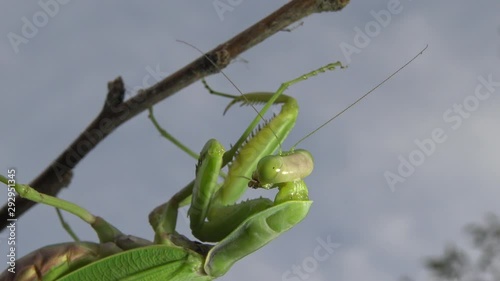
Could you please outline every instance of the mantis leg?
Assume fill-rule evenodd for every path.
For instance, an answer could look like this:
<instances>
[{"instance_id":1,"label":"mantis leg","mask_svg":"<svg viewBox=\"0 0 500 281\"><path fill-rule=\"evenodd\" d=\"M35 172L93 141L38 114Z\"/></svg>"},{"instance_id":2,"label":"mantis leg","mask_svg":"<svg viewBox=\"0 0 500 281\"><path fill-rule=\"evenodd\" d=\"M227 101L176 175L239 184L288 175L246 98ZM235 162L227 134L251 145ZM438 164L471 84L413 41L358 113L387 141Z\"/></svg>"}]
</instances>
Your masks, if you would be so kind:
<instances>
[{"instance_id":1,"label":"mantis leg","mask_svg":"<svg viewBox=\"0 0 500 281\"><path fill-rule=\"evenodd\" d=\"M160 134L162 136L166 139L171 142L180 149L185 152L190 156L195 159L199 159L199 155L191 149L185 145L171 134L164 129L157 121L155 115L154 117L153 107L148 108L149 114L148 116L157 130ZM185 199L185 202L182 203L182 206L186 205L190 203L190 199ZM226 174L221 171L220 172L220 176L225 179L226 175Z\"/></svg>"},{"instance_id":2,"label":"mantis leg","mask_svg":"<svg viewBox=\"0 0 500 281\"><path fill-rule=\"evenodd\" d=\"M171 142L183 151L185 152L192 157L198 160L199 156L198 154L197 154L192 150L188 147L184 145L181 141L177 140L174 136L169 133L163 128L160 125L157 121L154 115L153 111L153 107L149 107L148 112L149 110L149 114L148 116L151 120L153 124L160 134L165 138Z\"/></svg>"},{"instance_id":3,"label":"mantis leg","mask_svg":"<svg viewBox=\"0 0 500 281\"><path fill-rule=\"evenodd\" d=\"M55 208L57 215L61 224L63 228L72 238L75 242L79 242L80 240L69 224L65 221L63 216L61 210L57 208Z\"/></svg>"},{"instance_id":4,"label":"mantis leg","mask_svg":"<svg viewBox=\"0 0 500 281\"><path fill-rule=\"evenodd\" d=\"M0 175L0 182L14 188L21 197L66 211L80 218L91 226L99 237L100 243L84 242L65 243L48 246L37 250L26 256L18 260L16 264L17 269L15 274L16 280L50 280L55 280L67 273L105 257L130 249L137 248L153 244L149 241L135 237L122 234L119 230L102 218L93 215L85 209L75 204L59 198L40 193L34 189L27 185L17 184L12 185L4 176ZM8 280L5 278L12 278L12 274L7 271L0 276L0 280Z\"/></svg>"},{"instance_id":5,"label":"mantis leg","mask_svg":"<svg viewBox=\"0 0 500 281\"><path fill-rule=\"evenodd\" d=\"M193 192L194 180L178 192L167 202L155 208L149 215L149 221L155 233L155 242L163 244L172 245L171 234L177 234L176 230L175 232L177 222L178 210L182 205L185 200L189 199Z\"/></svg>"},{"instance_id":6,"label":"mantis leg","mask_svg":"<svg viewBox=\"0 0 500 281\"><path fill-rule=\"evenodd\" d=\"M117 243L121 249L129 249L146 245L152 242L143 239L123 234L122 232L104 219L98 216L95 216L85 209L73 203L63 199L40 193L28 185L18 184L16 183L14 187L17 193L23 198L39 203L51 206L70 213L78 217L90 225L96 233L99 239L100 243L106 243L108 242ZM7 185L9 180L0 174L0 181Z\"/></svg>"},{"instance_id":7,"label":"mantis leg","mask_svg":"<svg viewBox=\"0 0 500 281\"><path fill-rule=\"evenodd\" d=\"M73 203L59 198L40 193L27 185L19 184L16 183L14 187L17 193L22 197L35 202L55 207L70 213L80 218L91 226L96 232L101 242L105 242L112 241L116 236L123 235L120 231L103 219L97 216L92 215L89 211ZM8 180L4 176L0 175L0 181L7 185L8 185Z\"/></svg>"}]
</instances>

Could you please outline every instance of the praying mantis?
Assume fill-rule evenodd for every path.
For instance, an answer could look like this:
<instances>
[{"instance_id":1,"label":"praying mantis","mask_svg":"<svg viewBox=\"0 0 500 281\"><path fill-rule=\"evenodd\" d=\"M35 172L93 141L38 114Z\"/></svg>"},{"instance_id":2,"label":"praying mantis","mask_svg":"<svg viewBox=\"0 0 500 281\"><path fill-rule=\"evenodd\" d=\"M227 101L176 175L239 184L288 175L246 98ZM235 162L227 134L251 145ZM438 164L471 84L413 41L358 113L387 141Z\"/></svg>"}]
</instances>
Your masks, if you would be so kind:
<instances>
[{"instance_id":1,"label":"praying mantis","mask_svg":"<svg viewBox=\"0 0 500 281\"><path fill-rule=\"evenodd\" d=\"M0 281L9 280L187 280L212 280L225 274L235 262L257 250L296 225L306 217L312 205L304 179L313 171L313 156L307 150L293 148L286 152L281 151L281 144L291 131L298 115L298 105L296 99L282 94L289 86L324 72L345 67L339 62L331 63L282 84L276 92L259 92L233 96L217 92L206 86L211 93L233 99L225 110L236 104L266 103L232 148L228 151L215 139L209 140L202 149L196 167L195 178L165 203L155 208L149 215L149 220L155 234L153 242L123 233L104 219L71 202L39 193L27 185L11 184L8 178L0 175L0 181L12 188L24 198L60 209L79 217L93 228L98 236L100 242L70 242L43 247L18 260L15 274L10 271L3 272L0 276ZM190 240L176 231L178 208L190 204L188 213L193 236L204 243ZM258 198L236 203L248 187L252 188L279 189L274 199ZM280 113L255 131L263 116L272 104L283 104ZM346 109L333 117L306 137L318 130L369 94L417 57L416 56L380 84L357 100ZM222 168L229 164L228 173L222 175L224 182L218 183ZM151 120L157 125L151 110ZM277 156L272 154L279 149Z\"/></svg>"}]
</instances>

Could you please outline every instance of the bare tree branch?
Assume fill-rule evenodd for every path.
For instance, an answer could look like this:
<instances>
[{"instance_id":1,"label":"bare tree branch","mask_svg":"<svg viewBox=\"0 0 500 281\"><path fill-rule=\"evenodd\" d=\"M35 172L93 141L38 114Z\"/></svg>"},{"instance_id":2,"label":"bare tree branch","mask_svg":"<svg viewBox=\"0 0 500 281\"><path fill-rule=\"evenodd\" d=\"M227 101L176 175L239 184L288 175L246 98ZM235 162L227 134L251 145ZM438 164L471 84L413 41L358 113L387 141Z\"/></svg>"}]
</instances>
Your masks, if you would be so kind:
<instances>
[{"instance_id":1,"label":"bare tree branch","mask_svg":"<svg viewBox=\"0 0 500 281\"><path fill-rule=\"evenodd\" d=\"M208 75L215 73L224 68L235 58L245 51L258 44L277 32L313 13L339 11L348 4L350 0L295 0L290 2L260 21L224 43L202 56L183 68L149 88L141 90L133 97L126 101L123 100L125 90L123 80L119 77L108 84L108 94L102 111L66 150L61 153L41 174L29 184L40 192L51 195L56 195L64 187L68 186L71 179L73 169L93 148L116 128L148 108L200 79ZM16 196L16 216L20 216L36 203L23 199ZM8 217L7 207L5 204L0 212L2 226L4 230ZM217 65L212 64L207 58L208 57Z\"/></svg>"}]
</instances>

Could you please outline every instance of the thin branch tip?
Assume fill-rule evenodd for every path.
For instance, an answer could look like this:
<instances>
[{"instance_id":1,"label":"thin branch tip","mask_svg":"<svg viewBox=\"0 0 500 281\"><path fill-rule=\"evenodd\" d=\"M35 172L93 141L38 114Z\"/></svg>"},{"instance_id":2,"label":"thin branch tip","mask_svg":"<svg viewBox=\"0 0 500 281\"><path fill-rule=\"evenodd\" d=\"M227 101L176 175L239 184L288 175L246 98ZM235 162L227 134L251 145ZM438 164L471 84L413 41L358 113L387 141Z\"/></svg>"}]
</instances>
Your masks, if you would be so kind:
<instances>
[{"instance_id":1,"label":"thin branch tip","mask_svg":"<svg viewBox=\"0 0 500 281\"><path fill-rule=\"evenodd\" d=\"M125 94L125 86L121 76L118 76L115 80L108 82L108 92L103 110L104 111L109 110L107 109L113 108L122 103L123 103Z\"/></svg>"}]
</instances>

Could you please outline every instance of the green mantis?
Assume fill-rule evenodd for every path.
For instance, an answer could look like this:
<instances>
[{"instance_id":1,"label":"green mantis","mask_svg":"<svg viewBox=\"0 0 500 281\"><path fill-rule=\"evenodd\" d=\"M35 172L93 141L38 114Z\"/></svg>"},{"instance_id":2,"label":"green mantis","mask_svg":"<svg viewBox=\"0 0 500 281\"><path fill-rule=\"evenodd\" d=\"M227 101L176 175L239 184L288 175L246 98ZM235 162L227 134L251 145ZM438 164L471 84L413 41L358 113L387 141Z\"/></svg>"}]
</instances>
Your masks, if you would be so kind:
<instances>
[{"instance_id":1,"label":"green mantis","mask_svg":"<svg viewBox=\"0 0 500 281\"><path fill-rule=\"evenodd\" d=\"M302 179L312 173L312 155L303 150L292 151L271 157L292 129L298 114L297 100L282 94L290 85L342 65L338 62L330 64L285 83L274 93L253 93L231 97L233 100L228 107L236 103L265 103L265 105L232 148L228 151L215 139L209 140L202 149L196 169L195 179L178 192L166 203L154 209L148 217L155 233L154 242L124 234L102 218L93 215L82 207L67 201L42 194L25 185L16 184L15 189L22 197L61 209L79 217L96 230L100 243L82 242L66 243L44 247L17 261L16 275L6 271L0 276L0 280L198 280L211 280L226 273L236 261L255 251L297 224L306 216L311 206L306 186ZM190 225L194 236L201 241L212 244L193 242L176 232L176 223L179 207L189 203ZM259 198L236 203L248 187L278 188L276 199ZM279 114L252 134L255 128L271 105L276 103L284 104ZM229 163L230 167L223 183L218 183L220 170ZM7 179L0 175L0 181L7 183ZM299 162L309 163L301 166Z\"/></svg>"},{"instance_id":2,"label":"green mantis","mask_svg":"<svg viewBox=\"0 0 500 281\"><path fill-rule=\"evenodd\" d=\"M153 242L123 233L101 217L95 216L80 206L64 200L39 193L29 186L16 184L15 189L22 197L67 211L87 222L95 231L100 243L84 242L72 242L48 246L37 250L17 261L16 274L6 271L0 275L0 281L11 280L211 280L225 274L235 262L262 247L303 220L307 215L312 204L309 199L307 187L303 180L313 171L313 159L309 151L293 148L287 152L281 151L281 144L293 128L298 114L298 105L295 99L282 94L289 86L328 70L332 70L343 66L339 62L332 63L285 83L274 93L263 92L232 96L216 92L207 87L211 93L232 98L226 110L236 103L266 103L232 148L228 151L215 139L209 140L202 149L196 167L195 179L178 192L167 202L154 209L148 217L155 234ZM190 203L189 216L192 234L203 243L190 240L176 231L178 208ZM236 203L248 187L270 189L277 187L278 191L274 199L258 198ZM284 104L279 114L257 130L253 132L267 110L274 103ZM306 137L318 130L365 97L421 54L424 50L385 80L321 126ZM229 170L222 183L218 182L223 167L229 163ZM8 179L0 175L0 181L8 185ZM272 155L278 148L279 155Z\"/></svg>"}]
</instances>

